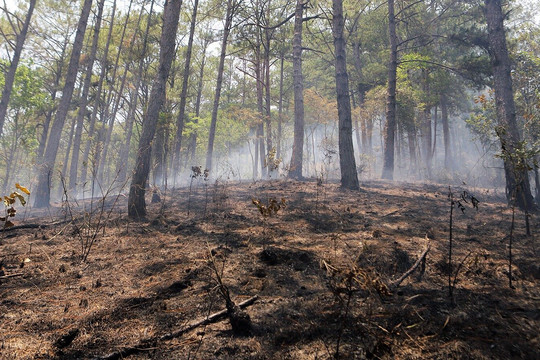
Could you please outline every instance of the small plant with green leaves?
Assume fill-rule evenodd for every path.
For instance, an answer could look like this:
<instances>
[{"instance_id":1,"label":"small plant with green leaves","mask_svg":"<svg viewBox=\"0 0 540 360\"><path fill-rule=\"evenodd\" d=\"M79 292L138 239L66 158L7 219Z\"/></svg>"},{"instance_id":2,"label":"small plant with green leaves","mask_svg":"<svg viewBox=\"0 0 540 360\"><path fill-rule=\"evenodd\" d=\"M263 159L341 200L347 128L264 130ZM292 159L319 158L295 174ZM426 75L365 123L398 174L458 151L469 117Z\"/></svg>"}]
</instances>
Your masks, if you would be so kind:
<instances>
[{"instance_id":1,"label":"small plant with green leaves","mask_svg":"<svg viewBox=\"0 0 540 360\"><path fill-rule=\"evenodd\" d=\"M2 224L2 231L15 225L11 220L16 215L17 211L14 206L18 200L21 205L25 206L27 202L23 194L19 192L26 194L26 196L30 195L30 191L26 188L22 186L18 183L16 183L15 186L20 192L15 191L8 195L3 196L3 200L5 209L4 212L4 216L0 216L0 221Z\"/></svg>"}]
</instances>

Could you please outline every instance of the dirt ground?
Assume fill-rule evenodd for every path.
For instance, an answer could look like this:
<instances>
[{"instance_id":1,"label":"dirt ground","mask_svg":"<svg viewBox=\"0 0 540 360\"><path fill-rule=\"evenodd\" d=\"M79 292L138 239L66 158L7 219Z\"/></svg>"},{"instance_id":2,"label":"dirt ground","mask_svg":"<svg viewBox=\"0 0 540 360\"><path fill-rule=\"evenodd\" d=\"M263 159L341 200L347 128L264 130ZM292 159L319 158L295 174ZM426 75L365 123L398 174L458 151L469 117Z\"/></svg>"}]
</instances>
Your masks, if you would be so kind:
<instances>
[{"instance_id":1,"label":"dirt ground","mask_svg":"<svg viewBox=\"0 0 540 360\"><path fill-rule=\"evenodd\" d=\"M475 188L452 188L456 201L465 189L479 200L478 211L462 200L463 212L455 205L453 216L453 267L448 266L450 203L446 185L381 182L364 182L360 192L340 190L336 183L277 181L215 184L195 181L192 190L182 188L162 192L160 202L152 203L148 193L148 218L139 222L128 220L125 196L68 204L58 204L47 211L19 209L15 224L30 226L0 233L0 258L3 274L0 281L0 359L59 359L108 358L153 359L540 359L540 262L539 252L540 216L530 215L531 236L527 236L524 213L515 211L512 276L514 289L509 288L508 255L512 212L499 192ZM255 302L244 308L252 321L248 334L235 334L227 317L181 332L186 326L226 308L217 284L218 276L236 304L257 295ZM279 206L283 197L287 206L264 218L251 199L267 204L272 197ZM396 287L396 280L413 266L429 245L425 260ZM448 274L451 269L454 302L449 299ZM89 257L80 262L85 250Z\"/></svg>"}]
</instances>

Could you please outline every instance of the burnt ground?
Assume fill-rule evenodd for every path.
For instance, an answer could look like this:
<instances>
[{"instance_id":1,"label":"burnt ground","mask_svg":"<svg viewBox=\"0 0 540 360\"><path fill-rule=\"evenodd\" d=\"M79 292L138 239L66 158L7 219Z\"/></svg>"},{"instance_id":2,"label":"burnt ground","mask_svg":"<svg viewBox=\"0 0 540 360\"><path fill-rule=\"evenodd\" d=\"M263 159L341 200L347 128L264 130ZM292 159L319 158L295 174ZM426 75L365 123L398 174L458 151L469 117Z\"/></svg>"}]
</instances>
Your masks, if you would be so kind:
<instances>
[{"instance_id":1,"label":"burnt ground","mask_svg":"<svg viewBox=\"0 0 540 360\"><path fill-rule=\"evenodd\" d=\"M47 225L40 228L18 229L0 233L0 258L4 271L0 286L0 359L72 359L102 357L130 345L138 350L129 359L325 359L337 357L346 359L540 359L540 276L539 251L540 217L536 214L530 215L531 237L526 235L524 214L516 211L512 271L514 289L510 289L507 256L512 212L500 195L485 189L465 189L481 200L477 211L467 202L463 213L455 208L453 260L454 304L449 300L447 264L450 204L446 185L375 182L365 182L360 192L340 190L338 184L320 184L316 182L275 181L251 183L220 183L183 188L161 193L161 202L148 205L148 219L137 222L127 219L125 196L107 198L102 212L99 201L71 204L72 216L64 203L45 211L21 210L15 219L18 225L30 224ZM219 293L211 259L236 304L258 294L257 302L245 308L253 323L249 334L235 335L228 319L198 327L171 339L158 339L226 307ZM266 203L269 198L286 199L286 207L266 219L252 203L252 197ZM395 289L390 285L413 265L429 243L426 260ZM84 246L94 241L86 261L80 261ZM453 189L457 197L464 189Z\"/></svg>"}]
</instances>

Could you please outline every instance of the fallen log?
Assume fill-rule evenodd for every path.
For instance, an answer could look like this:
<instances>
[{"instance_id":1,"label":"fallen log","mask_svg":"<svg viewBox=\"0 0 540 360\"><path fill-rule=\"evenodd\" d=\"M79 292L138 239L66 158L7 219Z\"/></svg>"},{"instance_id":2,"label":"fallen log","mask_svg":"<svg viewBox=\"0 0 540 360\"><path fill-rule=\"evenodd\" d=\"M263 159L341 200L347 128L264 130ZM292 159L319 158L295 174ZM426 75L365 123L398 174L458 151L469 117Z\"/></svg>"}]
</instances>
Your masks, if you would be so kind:
<instances>
[{"instance_id":1,"label":"fallen log","mask_svg":"<svg viewBox=\"0 0 540 360\"><path fill-rule=\"evenodd\" d=\"M103 356L95 357L94 360L116 360L144 351L146 349L155 347L158 342L169 340L179 337L188 332L198 327L216 322L227 316L227 309L224 309L205 318L195 321L183 328L176 331L159 336L141 340L137 345L125 347L115 352ZM238 308L244 308L253 304L259 297L256 295L238 304Z\"/></svg>"}]
</instances>

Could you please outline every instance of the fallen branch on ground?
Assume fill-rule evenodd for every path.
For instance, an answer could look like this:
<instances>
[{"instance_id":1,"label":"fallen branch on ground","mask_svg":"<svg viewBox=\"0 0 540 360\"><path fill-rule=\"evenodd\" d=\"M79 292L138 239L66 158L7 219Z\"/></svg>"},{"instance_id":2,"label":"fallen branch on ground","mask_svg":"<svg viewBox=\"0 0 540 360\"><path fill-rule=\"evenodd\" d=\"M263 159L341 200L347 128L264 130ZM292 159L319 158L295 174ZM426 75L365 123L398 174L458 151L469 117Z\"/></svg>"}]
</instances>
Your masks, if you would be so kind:
<instances>
[{"instance_id":1,"label":"fallen branch on ground","mask_svg":"<svg viewBox=\"0 0 540 360\"><path fill-rule=\"evenodd\" d=\"M46 224L38 224L34 223L17 225L10 227L5 228L0 230L0 232L6 232L21 229L26 229L45 228L52 227L65 224L68 223L75 221L71 219L68 219ZM84 219L82 217L75 220L79 221L78 220Z\"/></svg>"},{"instance_id":2,"label":"fallen branch on ground","mask_svg":"<svg viewBox=\"0 0 540 360\"><path fill-rule=\"evenodd\" d=\"M94 360L114 360L123 358L146 350L146 349L155 347L159 341L164 341L176 338L200 326L216 322L227 315L227 309L224 309L205 318L196 321L179 330L160 336L144 339L134 346L125 347L115 352L99 357L94 358ZM244 308L253 304L259 297L256 295L238 304L238 307Z\"/></svg>"},{"instance_id":3,"label":"fallen branch on ground","mask_svg":"<svg viewBox=\"0 0 540 360\"><path fill-rule=\"evenodd\" d=\"M414 272L423 261L425 261L426 256L430 249L429 243L424 251L412 267L404 273L401 277L394 281L389 284L389 289L392 291L396 289L404 280Z\"/></svg>"},{"instance_id":4,"label":"fallen branch on ground","mask_svg":"<svg viewBox=\"0 0 540 360\"><path fill-rule=\"evenodd\" d=\"M22 276L25 274L23 273L14 273L16 274L12 274L0 276L0 280L9 278Z\"/></svg>"}]
</instances>

